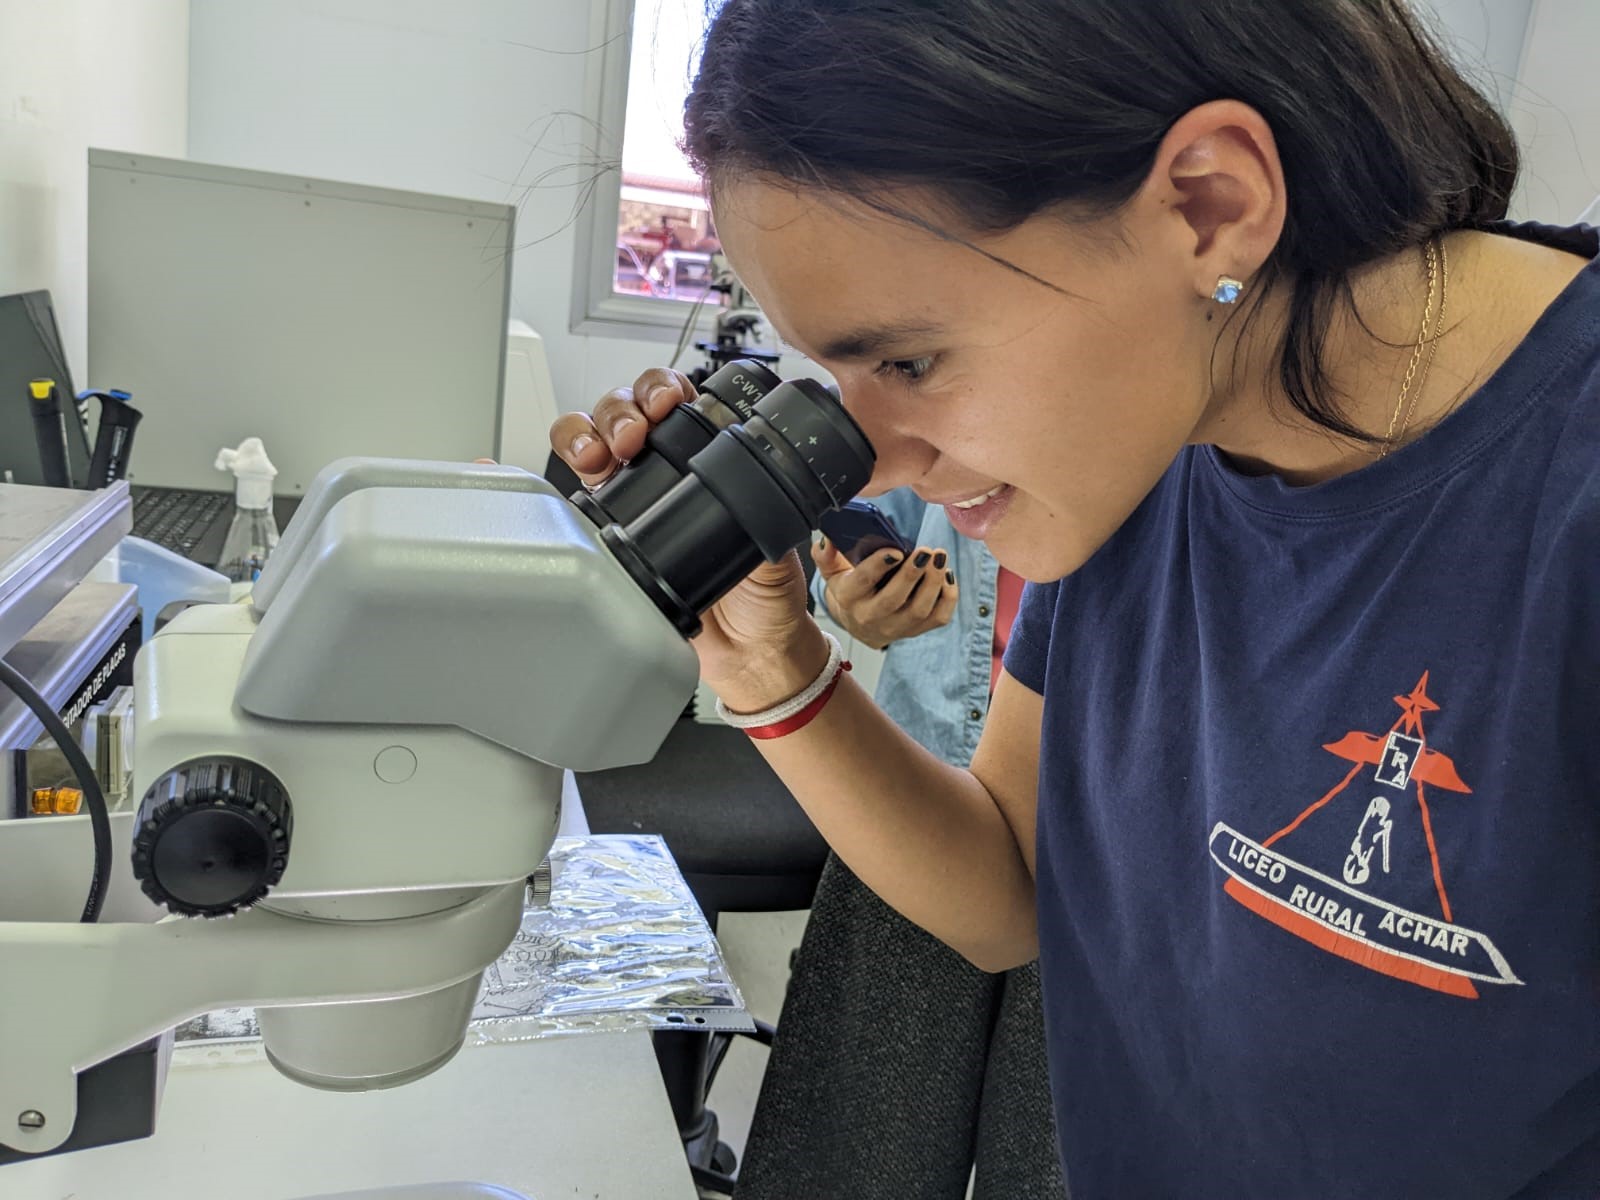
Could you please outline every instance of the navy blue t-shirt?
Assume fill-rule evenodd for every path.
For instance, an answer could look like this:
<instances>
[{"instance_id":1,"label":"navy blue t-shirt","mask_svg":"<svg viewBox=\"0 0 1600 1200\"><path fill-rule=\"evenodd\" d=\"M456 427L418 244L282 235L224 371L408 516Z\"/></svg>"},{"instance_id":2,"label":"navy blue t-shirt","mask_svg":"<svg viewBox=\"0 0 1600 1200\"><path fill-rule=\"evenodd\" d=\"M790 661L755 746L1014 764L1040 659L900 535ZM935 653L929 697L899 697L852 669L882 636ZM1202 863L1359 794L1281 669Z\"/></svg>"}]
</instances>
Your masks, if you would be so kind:
<instances>
[{"instance_id":1,"label":"navy blue t-shirt","mask_svg":"<svg viewBox=\"0 0 1600 1200\"><path fill-rule=\"evenodd\" d=\"M1074 576L1028 591L1005 661L1009 673L1045 697L1039 796L1037 878L1046 1029L1059 1134L1073 1199L1406 1200L1600 1196L1600 262L1583 270L1493 378L1425 437L1360 471L1308 488L1239 473L1211 447L1186 450L1127 524ZM1595 257L1596 231L1519 227L1513 232Z\"/></svg>"}]
</instances>

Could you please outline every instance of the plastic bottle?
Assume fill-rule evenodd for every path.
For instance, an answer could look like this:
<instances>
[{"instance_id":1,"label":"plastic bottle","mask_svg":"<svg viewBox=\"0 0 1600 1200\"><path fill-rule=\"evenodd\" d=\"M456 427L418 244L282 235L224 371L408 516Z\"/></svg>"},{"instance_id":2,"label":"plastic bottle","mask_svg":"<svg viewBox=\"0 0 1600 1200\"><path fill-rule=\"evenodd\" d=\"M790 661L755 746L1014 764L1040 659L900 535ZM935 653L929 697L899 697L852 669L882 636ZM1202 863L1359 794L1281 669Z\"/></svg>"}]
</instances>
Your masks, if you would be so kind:
<instances>
[{"instance_id":1,"label":"plastic bottle","mask_svg":"<svg viewBox=\"0 0 1600 1200\"><path fill-rule=\"evenodd\" d=\"M234 473L236 506L217 569L232 581L254 583L278 542L279 533L273 512L273 484L277 471L268 458L260 438L250 437L234 449L225 448L219 451L215 468Z\"/></svg>"}]
</instances>

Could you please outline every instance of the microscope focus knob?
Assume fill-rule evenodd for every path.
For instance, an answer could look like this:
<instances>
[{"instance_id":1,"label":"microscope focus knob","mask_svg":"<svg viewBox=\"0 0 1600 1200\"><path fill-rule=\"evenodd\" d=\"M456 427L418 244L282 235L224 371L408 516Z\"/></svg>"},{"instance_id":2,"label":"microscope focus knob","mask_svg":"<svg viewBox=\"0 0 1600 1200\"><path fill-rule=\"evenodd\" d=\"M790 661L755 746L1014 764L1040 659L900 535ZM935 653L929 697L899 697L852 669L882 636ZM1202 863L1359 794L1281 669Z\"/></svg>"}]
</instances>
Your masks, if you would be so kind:
<instances>
[{"instance_id":1,"label":"microscope focus knob","mask_svg":"<svg viewBox=\"0 0 1600 1200\"><path fill-rule=\"evenodd\" d=\"M289 796L281 782L261 765L238 757L216 756L186 761L157 778L145 794L134 825L133 871L147 897L178 915L211 917L230 915L259 901L281 878L287 865L293 822Z\"/></svg>"}]
</instances>

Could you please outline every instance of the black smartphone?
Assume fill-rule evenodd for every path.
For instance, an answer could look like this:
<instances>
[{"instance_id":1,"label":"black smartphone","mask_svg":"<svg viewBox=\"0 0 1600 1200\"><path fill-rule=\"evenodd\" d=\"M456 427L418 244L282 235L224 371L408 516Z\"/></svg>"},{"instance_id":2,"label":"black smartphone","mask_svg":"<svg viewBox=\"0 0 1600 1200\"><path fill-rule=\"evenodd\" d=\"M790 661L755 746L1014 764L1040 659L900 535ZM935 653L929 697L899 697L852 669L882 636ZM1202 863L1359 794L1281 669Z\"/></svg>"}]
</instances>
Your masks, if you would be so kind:
<instances>
[{"instance_id":1,"label":"black smartphone","mask_svg":"<svg viewBox=\"0 0 1600 1200\"><path fill-rule=\"evenodd\" d=\"M906 556L914 550L915 543L907 539L897 528L891 519L876 506L866 501L849 501L839 509L823 514L818 528L838 550L853 564L859 564L877 552L894 550Z\"/></svg>"}]
</instances>

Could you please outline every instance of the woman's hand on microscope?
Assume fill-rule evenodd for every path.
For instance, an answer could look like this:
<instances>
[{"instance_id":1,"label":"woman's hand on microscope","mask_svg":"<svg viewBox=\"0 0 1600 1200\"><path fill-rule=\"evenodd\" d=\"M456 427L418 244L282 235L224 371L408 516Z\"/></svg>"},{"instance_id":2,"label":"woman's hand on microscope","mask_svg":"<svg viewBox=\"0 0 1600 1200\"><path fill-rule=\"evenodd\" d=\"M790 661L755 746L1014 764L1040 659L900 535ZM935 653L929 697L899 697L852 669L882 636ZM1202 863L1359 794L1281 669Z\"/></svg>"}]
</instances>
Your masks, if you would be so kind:
<instances>
[{"instance_id":1,"label":"woman's hand on microscope","mask_svg":"<svg viewBox=\"0 0 1600 1200\"><path fill-rule=\"evenodd\" d=\"M804 572L796 552L775 564L764 563L702 616L703 631L691 641L700 659L702 676L729 708L739 712L762 711L801 691L815 679L828 659L827 645L807 610ZM614 389L601 398L591 413L570 413L559 417L550 430L551 444L587 488L596 489L643 449L648 431L681 404L693 401L697 391L684 373L656 367L643 373L631 387Z\"/></svg>"}]
</instances>

